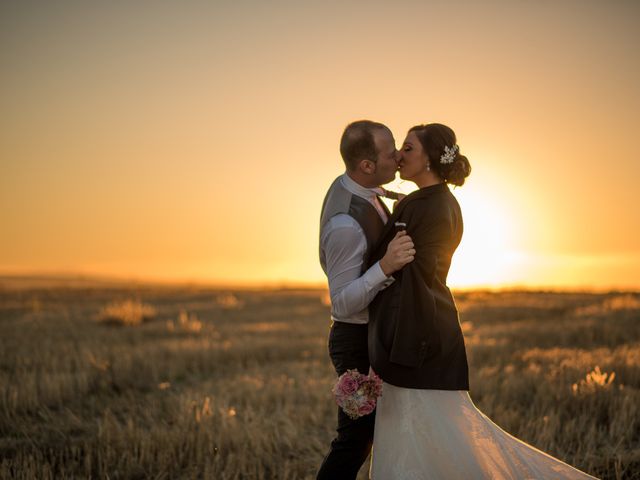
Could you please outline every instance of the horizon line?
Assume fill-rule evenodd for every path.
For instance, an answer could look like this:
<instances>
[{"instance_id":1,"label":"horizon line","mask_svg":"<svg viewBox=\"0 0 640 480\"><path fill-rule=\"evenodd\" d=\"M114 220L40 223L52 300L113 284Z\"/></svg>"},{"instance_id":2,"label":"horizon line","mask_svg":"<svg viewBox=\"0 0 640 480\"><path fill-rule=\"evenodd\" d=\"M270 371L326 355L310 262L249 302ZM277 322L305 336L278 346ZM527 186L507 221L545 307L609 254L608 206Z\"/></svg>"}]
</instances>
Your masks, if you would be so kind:
<instances>
[{"instance_id":1,"label":"horizon line","mask_svg":"<svg viewBox=\"0 0 640 480\"><path fill-rule=\"evenodd\" d=\"M328 290L327 282L293 280L289 279L275 280L267 280L229 281L210 279L173 277L175 278L141 277L129 275L116 275L63 271L49 272L45 271L13 272L5 272L0 269L0 288L10 288L10 285L3 285L3 282L49 282L58 283L62 286L73 287L69 283L78 283L77 288L84 283L97 283L103 286L125 286L190 287L209 288L225 290L282 290L293 289L316 290ZM640 286L625 286L615 285L599 286L579 284L568 285L505 283L503 284L478 284L459 286L450 286L450 290L463 292L468 291L493 291L497 292L520 291L532 291L580 292L589 293L618 292L640 292Z\"/></svg>"}]
</instances>

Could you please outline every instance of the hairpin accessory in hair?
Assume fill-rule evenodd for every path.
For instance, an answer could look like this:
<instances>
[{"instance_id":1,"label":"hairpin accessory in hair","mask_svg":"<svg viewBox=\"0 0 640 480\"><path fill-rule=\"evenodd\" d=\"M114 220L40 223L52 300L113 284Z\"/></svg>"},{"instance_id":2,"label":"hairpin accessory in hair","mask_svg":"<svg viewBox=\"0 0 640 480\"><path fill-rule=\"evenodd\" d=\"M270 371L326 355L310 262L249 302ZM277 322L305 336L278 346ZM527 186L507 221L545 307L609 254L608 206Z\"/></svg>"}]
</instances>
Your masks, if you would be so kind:
<instances>
[{"instance_id":1,"label":"hairpin accessory in hair","mask_svg":"<svg viewBox=\"0 0 640 480\"><path fill-rule=\"evenodd\" d=\"M453 163L454 160L459 149L458 145L453 145L450 149L447 145L444 150L445 153L440 157L440 163L443 164L448 164Z\"/></svg>"}]
</instances>

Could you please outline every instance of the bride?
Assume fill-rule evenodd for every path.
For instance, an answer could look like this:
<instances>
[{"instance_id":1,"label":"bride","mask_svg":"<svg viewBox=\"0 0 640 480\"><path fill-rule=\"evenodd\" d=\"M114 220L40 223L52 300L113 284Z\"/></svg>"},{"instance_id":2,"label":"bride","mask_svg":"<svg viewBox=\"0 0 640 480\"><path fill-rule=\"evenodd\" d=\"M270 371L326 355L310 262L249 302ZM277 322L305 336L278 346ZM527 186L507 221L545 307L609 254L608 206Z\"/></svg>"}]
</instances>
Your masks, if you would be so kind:
<instances>
[{"instance_id":1,"label":"bride","mask_svg":"<svg viewBox=\"0 0 640 480\"><path fill-rule=\"evenodd\" d=\"M452 256L461 240L463 228L460 206L446 184L462 186L471 169L468 159L460 153L453 130L441 123L411 127L403 145L400 166L400 177L421 187L399 203L370 259L370 264L379 260L395 233L393 229L396 222L404 223L408 234L414 241L416 251L415 260L395 274L396 281L376 297L370 306L369 353L372 369L384 380L383 395L378 399L370 477L375 480L470 479L581 479L594 478L542 452L506 433L475 407L468 393L469 385L465 345L454 300L446 282Z\"/></svg>"}]
</instances>

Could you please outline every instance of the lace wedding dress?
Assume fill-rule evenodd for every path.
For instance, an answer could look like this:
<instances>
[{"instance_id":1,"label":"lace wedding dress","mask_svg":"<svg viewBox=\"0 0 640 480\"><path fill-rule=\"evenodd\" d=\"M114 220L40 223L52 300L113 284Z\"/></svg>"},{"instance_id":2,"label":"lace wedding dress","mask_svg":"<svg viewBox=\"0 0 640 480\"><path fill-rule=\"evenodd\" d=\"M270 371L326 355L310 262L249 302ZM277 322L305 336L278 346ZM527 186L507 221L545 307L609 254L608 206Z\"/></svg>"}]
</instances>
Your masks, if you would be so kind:
<instances>
[{"instance_id":1,"label":"lace wedding dress","mask_svg":"<svg viewBox=\"0 0 640 480\"><path fill-rule=\"evenodd\" d=\"M398 387L385 383L383 387L383 395L378 400L370 475L372 480L517 479L591 479L595 478L521 441L505 432L475 407L467 391L410 389Z\"/></svg>"}]
</instances>

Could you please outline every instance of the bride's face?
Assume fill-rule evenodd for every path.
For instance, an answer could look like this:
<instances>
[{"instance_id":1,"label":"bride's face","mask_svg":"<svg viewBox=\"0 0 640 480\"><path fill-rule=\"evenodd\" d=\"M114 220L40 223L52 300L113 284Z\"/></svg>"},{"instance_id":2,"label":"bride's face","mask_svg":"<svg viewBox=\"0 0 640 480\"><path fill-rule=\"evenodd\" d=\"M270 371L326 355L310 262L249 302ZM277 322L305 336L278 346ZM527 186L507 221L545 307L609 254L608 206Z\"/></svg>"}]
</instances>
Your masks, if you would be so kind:
<instances>
[{"instance_id":1,"label":"bride's face","mask_svg":"<svg viewBox=\"0 0 640 480\"><path fill-rule=\"evenodd\" d=\"M425 173L429 161L428 157L415 133L416 132L409 132L403 144L401 151L401 156L399 164L399 171L401 179L406 180L410 180L414 179L421 174Z\"/></svg>"}]
</instances>

